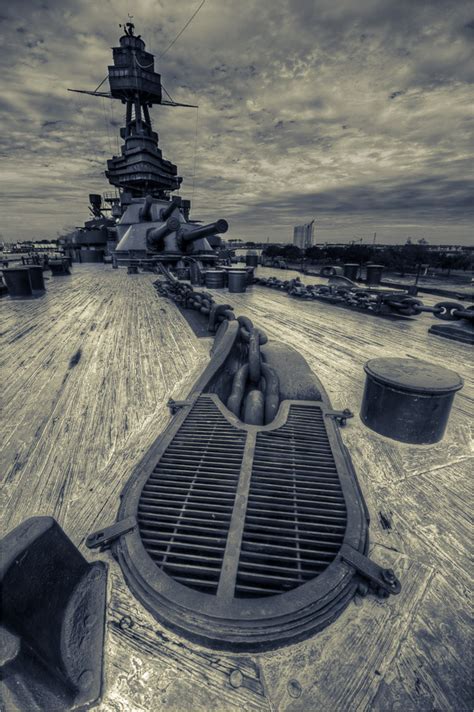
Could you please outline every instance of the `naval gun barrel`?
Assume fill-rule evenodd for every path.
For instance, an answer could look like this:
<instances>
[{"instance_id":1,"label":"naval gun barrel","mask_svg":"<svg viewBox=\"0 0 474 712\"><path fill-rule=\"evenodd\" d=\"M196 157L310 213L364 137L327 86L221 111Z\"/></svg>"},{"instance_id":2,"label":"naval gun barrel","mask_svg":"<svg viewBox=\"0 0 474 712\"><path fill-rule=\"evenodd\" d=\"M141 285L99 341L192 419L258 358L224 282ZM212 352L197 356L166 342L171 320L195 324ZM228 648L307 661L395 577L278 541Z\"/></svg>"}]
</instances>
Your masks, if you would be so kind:
<instances>
[{"instance_id":1,"label":"naval gun barrel","mask_svg":"<svg viewBox=\"0 0 474 712\"><path fill-rule=\"evenodd\" d=\"M213 223L199 227L189 231L181 233L180 237L184 244L188 244L200 239L219 233L225 233L228 229L228 222L224 219L220 219Z\"/></svg>"},{"instance_id":2,"label":"naval gun barrel","mask_svg":"<svg viewBox=\"0 0 474 712\"><path fill-rule=\"evenodd\" d=\"M179 207L180 203L174 196L170 203L164 208L160 208L160 216L161 220L166 221L172 214L175 208Z\"/></svg>"},{"instance_id":3,"label":"naval gun barrel","mask_svg":"<svg viewBox=\"0 0 474 712\"><path fill-rule=\"evenodd\" d=\"M174 232L177 231L180 225L180 221L175 217L173 217L168 219L165 223L158 227L150 229L147 234L147 239L148 243L156 247L169 235Z\"/></svg>"},{"instance_id":4,"label":"naval gun barrel","mask_svg":"<svg viewBox=\"0 0 474 712\"><path fill-rule=\"evenodd\" d=\"M139 209L139 220L143 222L144 221L150 221L152 216L151 215L151 208L153 201L152 195L146 195L143 206Z\"/></svg>"}]
</instances>

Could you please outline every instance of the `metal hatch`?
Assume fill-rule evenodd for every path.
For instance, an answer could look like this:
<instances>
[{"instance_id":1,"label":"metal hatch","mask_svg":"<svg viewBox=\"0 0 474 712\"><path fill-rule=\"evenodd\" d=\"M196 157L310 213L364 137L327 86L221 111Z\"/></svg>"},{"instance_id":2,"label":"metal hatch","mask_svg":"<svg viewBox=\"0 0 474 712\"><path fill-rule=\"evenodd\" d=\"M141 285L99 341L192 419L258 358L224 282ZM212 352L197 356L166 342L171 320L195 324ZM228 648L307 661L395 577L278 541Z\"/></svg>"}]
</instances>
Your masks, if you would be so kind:
<instances>
[{"instance_id":1,"label":"metal hatch","mask_svg":"<svg viewBox=\"0 0 474 712\"><path fill-rule=\"evenodd\" d=\"M292 384L305 384L303 391L298 387L293 393L315 394L312 400L286 394L272 422L266 425L245 424L224 405L229 374L235 373L239 331L239 322L229 321L214 343L210 361L185 402L171 402L176 413L132 475L123 492L116 525L88 537L88 547L111 545L131 590L159 621L194 641L222 650L252 651L274 648L306 637L330 624L345 608L357 590L364 594L370 587L383 596L400 591L400 584L391 570L383 570L367 558L369 518L348 453L341 440L338 423L346 413L333 411L324 388L298 353L286 346L279 348L279 357L289 369Z\"/></svg>"},{"instance_id":2,"label":"metal hatch","mask_svg":"<svg viewBox=\"0 0 474 712\"><path fill-rule=\"evenodd\" d=\"M305 637L330 623L353 597L359 581L354 568L341 557L342 544L348 544L364 554L367 542L367 517L352 468L329 409L322 401L284 401L273 423L266 426L246 425L236 418L214 394L200 394L179 411L158 443L153 462L150 456L124 492L120 517L137 516L138 526L113 546L131 590L157 618L186 636L216 648L253 650L270 648Z\"/></svg>"}]
</instances>

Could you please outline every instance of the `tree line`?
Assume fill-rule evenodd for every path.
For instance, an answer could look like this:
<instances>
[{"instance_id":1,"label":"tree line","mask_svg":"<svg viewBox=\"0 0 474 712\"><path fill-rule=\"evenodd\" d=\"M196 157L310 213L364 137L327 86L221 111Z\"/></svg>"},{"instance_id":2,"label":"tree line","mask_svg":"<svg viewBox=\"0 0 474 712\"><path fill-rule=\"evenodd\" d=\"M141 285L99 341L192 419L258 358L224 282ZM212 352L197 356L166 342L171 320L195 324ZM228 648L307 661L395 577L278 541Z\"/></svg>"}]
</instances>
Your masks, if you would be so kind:
<instances>
[{"instance_id":1,"label":"tree line","mask_svg":"<svg viewBox=\"0 0 474 712\"><path fill-rule=\"evenodd\" d=\"M404 245L388 246L382 249L367 245L355 244L341 245L313 246L304 250L295 245L289 244L284 246L274 245L267 245L261 253L268 258L280 258L292 262L301 261L326 264L349 263L365 264L370 262L384 265L388 269L399 272L416 270L419 266L428 267L450 271L453 269L466 271L472 269L474 261L472 253L460 252L453 254L435 250L430 250L426 244L414 244L409 242Z\"/></svg>"}]
</instances>

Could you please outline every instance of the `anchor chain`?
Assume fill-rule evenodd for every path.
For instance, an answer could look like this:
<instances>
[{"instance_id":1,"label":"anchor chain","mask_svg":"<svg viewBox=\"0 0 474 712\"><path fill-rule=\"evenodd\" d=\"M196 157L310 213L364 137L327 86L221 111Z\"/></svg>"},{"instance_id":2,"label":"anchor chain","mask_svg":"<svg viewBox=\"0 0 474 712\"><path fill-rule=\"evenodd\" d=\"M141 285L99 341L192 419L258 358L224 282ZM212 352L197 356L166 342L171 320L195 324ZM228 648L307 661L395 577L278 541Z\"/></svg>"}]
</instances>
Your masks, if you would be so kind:
<instances>
[{"instance_id":1,"label":"anchor chain","mask_svg":"<svg viewBox=\"0 0 474 712\"><path fill-rule=\"evenodd\" d=\"M415 317L424 312L433 314L436 318L450 321L462 319L474 321L474 304L466 307L456 302L440 302L432 307L423 304L421 300L410 296L405 292L385 292L345 285L332 284L328 285L304 285L298 277L288 280L281 280L275 277L262 277L255 279L255 283L270 288L285 291L291 296L307 300L319 300L346 307L364 310L380 315L391 315L396 314L408 317Z\"/></svg>"},{"instance_id":2,"label":"anchor chain","mask_svg":"<svg viewBox=\"0 0 474 712\"><path fill-rule=\"evenodd\" d=\"M248 317L239 316L237 320L239 324L239 340L241 347L241 364L234 375L231 392L226 404L230 411L245 423L255 425L268 424L273 420L279 408L280 400L279 378L275 370L265 363L260 347L267 343L268 339L265 333L260 329L256 328ZM160 295L172 300L184 308L193 309L209 316L208 329L210 333L215 333L224 320L236 320L232 306L228 304L217 304L212 295L204 291L196 292L191 285L178 282L158 280L153 284Z\"/></svg>"},{"instance_id":3,"label":"anchor chain","mask_svg":"<svg viewBox=\"0 0 474 712\"><path fill-rule=\"evenodd\" d=\"M245 423L256 425L268 424L273 420L279 408L280 400L279 380L276 371L264 362L260 347L268 341L266 334L262 330L255 328L249 317L241 316L236 320L240 323L239 337L242 349L244 363L240 367L235 374L233 379L231 393L227 401L227 407Z\"/></svg>"}]
</instances>

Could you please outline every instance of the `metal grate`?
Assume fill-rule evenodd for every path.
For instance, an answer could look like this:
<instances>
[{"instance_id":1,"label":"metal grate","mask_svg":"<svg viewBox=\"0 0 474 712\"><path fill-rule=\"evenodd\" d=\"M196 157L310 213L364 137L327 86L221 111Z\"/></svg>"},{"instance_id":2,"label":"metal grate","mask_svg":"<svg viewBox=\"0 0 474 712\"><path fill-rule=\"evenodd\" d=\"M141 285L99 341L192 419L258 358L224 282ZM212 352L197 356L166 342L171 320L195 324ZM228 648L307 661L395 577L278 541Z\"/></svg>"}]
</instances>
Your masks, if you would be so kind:
<instances>
[{"instance_id":1,"label":"metal grate","mask_svg":"<svg viewBox=\"0 0 474 712\"><path fill-rule=\"evenodd\" d=\"M143 488L138 507L138 522L142 541L146 550L158 567L178 582L203 592L215 594L217 590L247 434L230 425L210 399L201 397L197 400Z\"/></svg>"},{"instance_id":2,"label":"metal grate","mask_svg":"<svg viewBox=\"0 0 474 712\"><path fill-rule=\"evenodd\" d=\"M334 559L340 550L346 529L346 507L336 465L327 433L321 408L317 406L294 406L290 410L286 424L277 430L258 433L257 437L235 592L235 597L259 597L284 593L319 575Z\"/></svg>"}]
</instances>

